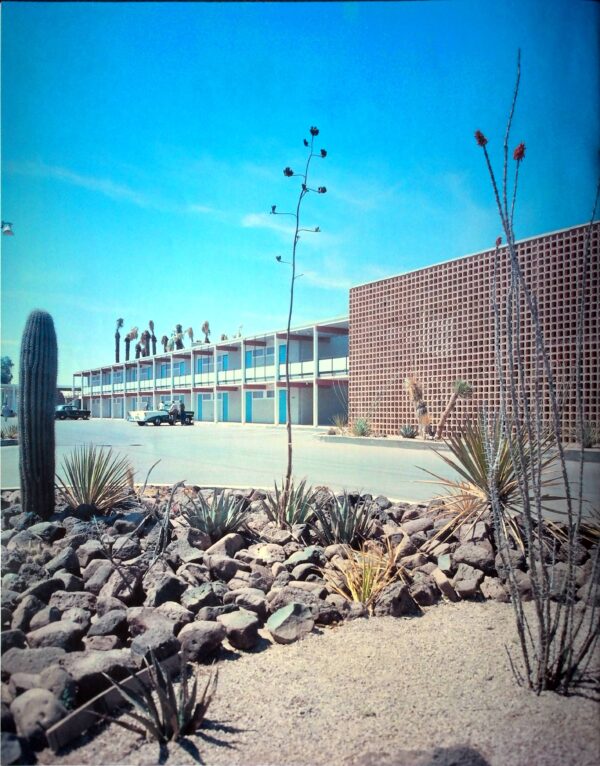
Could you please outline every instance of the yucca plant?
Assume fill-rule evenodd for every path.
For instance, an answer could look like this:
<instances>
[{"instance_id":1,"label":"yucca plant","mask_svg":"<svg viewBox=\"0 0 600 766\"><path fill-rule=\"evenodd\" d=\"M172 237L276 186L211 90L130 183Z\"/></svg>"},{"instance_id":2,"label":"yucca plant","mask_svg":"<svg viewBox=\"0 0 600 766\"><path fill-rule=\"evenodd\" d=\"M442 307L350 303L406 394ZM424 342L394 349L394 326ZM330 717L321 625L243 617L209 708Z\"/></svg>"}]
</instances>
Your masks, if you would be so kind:
<instances>
[{"instance_id":1,"label":"yucca plant","mask_svg":"<svg viewBox=\"0 0 600 766\"><path fill-rule=\"evenodd\" d=\"M352 431L353 435L360 437L368 437L371 433L371 424L367 418L362 417L356 419L352 425Z\"/></svg>"},{"instance_id":2,"label":"yucca plant","mask_svg":"<svg viewBox=\"0 0 600 766\"><path fill-rule=\"evenodd\" d=\"M210 501L200 494L195 498L189 498L187 507L182 510L182 515L191 527L198 529L209 535L212 541L216 542L226 534L240 530L244 527L246 513L244 499L235 497L224 492L219 494L215 492L211 497Z\"/></svg>"},{"instance_id":3,"label":"yucca plant","mask_svg":"<svg viewBox=\"0 0 600 766\"><path fill-rule=\"evenodd\" d=\"M284 479L280 489L275 481L274 494L268 494L264 502L265 506L265 511L270 521L274 523L280 528L291 529L293 525L309 523L314 515L314 509L315 493L311 487L306 488L306 478L296 485L292 480L288 493L284 491L285 483Z\"/></svg>"},{"instance_id":4,"label":"yucca plant","mask_svg":"<svg viewBox=\"0 0 600 766\"><path fill-rule=\"evenodd\" d=\"M105 511L126 498L129 493L131 465L127 458L115 455L111 449L96 448L93 444L73 449L71 454L64 457L63 466L64 480L57 474L58 488L65 501L70 507L75 508L82 504L94 506L98 511Z\"/></svg>"},{"instance_id":5,"label":"yucca plant","mask_svg":"<svg viewBox=\"0 0 600 766\"><path fill-rule=\"evenodd\" d=\"M333 590L347 600L362 603L372 612L376 601L383 589L401 575L397 568L397 552L388 541L385 547L369 542L363 543L358 551L346 546L347 558L336 559L332 566L321 570L324 578Z\"/></svg>"},{"instance_id":6,"label":"yucca plant","mask_svg":"<svg viewBox=\"0 0 600 766\"><path fill-rule=\"evenodd\" d=\"M497 496L502 512L506 534L511 537L523 548L521 528L517 520L522 512L522 497L520 487L535 472L546 472L542 479L542 487L554 486L556 476L546 473L556 462L555 438L548 431L539 441L530 439L524 429L516 430L508 439L498 418L487 424L482 416L463 427L462 431L444 440L451 453L451 457L435 450L436 454L462 478L448 479L421 468L449 491L443 498L445 505L444 512L449 511L456 515L436 534L436 539L444 539L466 523L474 524L491 506L492 493ZM511 446L525 456L521 472L515 469ZM493 473L489 461L489 441L493 446L492 453L496 458ZM544 493L539 500L545 503L562 498ZM493 487L490 478L493 474L494 478Z\"/></svg>"},{"instance_id":7,"label":"yucca plant","mask_svg":"<svg viewBox=\"0 0 600 766\"><path fill-rule=\"evenodd\" d=\"M314 509L314 517L313 530L322 545L327 545L341 543L352 547L365 541L368 537L373 525L373 515L369 502L363 501L352 503L348 494L345 490L341 499L332 494L332 506L326 510L323 506Z\"/></svg>"},{"instance_id":8,"label":"yucca plant","mask_svg":"<svg viewBox=\"0 0 600 766\"><path fill-rule=\"evenodd\" d=\"M340 414L336 414L332 419L333 426L342 434L346 429L348 424L346 417Z\"/></svg>"},{"instance_id":9,"label":"yucca plant","mask_svg":"<svg viewBox=\"0 0 600 766\"><path fill-rule=\"evenodd\" d=\"M412 425L404 424L399 430L400 435L404 437L404 438L413 439L418 435L418 428Z\"/></svg>"},{"instance_id":10,"label":"yucca plant","mask_svg":"<svg viewBox=\"0 0 600 766\"><path fill-rule=\"evenodd\" d=\"M473 393L473 386L465 380L457 379L454 383L452 393L448 403L441 417L435 433L435 439L441 439L443 434L446 422L448 418L456 406L456 402L460 399L468 399L472 397Z\"/></svg>"},{"instance_id":11,"label":"yucca plant","mask_svg":"<svg viewBox=\"0 0 600 766\"><path fill-rule=\"evenodd\" d=\"M183 736L196 733L201 726L209 706L215 694L218 678L218 669L211 670L202 694L198 698L198 682L199 672L195 674L191 689L188 688L188 667L182 655L180 682L179 688L176 692L168 672L163 669L152 652L151 663L145 662L149 672L147 684L134 675L130 676L130 683L128 688L104 674L111 684L134 709L125 713L142 725L141 727L131 723L96 713L100 717L106 719L138 734L149 735L161 743L177 740Z\"/></svg>"}]
</instances>

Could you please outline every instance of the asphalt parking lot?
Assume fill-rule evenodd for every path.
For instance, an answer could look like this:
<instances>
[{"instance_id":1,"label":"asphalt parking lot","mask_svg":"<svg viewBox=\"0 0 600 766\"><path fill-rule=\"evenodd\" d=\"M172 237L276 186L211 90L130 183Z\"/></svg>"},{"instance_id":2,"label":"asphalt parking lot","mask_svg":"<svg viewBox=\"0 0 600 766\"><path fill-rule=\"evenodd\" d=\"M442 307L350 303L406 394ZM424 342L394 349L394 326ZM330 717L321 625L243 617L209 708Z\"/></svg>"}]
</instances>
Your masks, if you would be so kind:
<instances>
[{"instance_id":1,"label":"asphalt parking lot","mask_svg":"<svg viewBox=\"0 0 600 766\"><path fill-rule=\"evenodd\" d=\"M286 467L286 433L284 427L252 425L201 423L186 427L179 426L141 427L127 421L97 419L88 421L56 421L57 467L59 473L63 457L75 446L91 443L110 447L129 458L136 473L136 481L142 482L151 466L160 460L150 476L153 483L168 483L183 480L187 483L210 486L272 487L275 480L280 482ZM381 494L394 499L414 502L427 501L442 491L421 468L449 477L453 473L432 450L425 448L403 449L355 444L334 444L319 440L317 428L294 428L294 475L314 485L326 485L337 491L344 489ZM18 447L1 447L1 482L3 488L19 486ZM600 507L600 463L585 464L584 497L596 507ZM572 481L577 476L578 462L570 461L566 464Z\"/></svg>"}]
</instances>

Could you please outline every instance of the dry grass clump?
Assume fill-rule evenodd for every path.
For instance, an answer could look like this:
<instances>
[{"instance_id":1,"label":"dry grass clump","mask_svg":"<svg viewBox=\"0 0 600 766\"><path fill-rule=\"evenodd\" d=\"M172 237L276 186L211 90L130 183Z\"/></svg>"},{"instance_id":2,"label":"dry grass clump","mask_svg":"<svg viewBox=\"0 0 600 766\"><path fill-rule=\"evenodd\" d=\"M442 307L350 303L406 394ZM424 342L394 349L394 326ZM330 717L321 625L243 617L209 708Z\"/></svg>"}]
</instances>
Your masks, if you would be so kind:
<instances>
[{"instance_id":1,"label":"dry grass clump","mask_svg":"<svg viewBox=\"0 0 600 766\"><path fill-rule=\"evenodd\" d=\"M119 457L110 449L97 448L93 445L85 446L75 449L63 459L63 466L65 481L57 475L58 488L65 501L70 507L75 508L82 504L94 506L98 511L108 510L126 498L130 492L131 465L126 457Z\"/></svg>"}]
</instances>

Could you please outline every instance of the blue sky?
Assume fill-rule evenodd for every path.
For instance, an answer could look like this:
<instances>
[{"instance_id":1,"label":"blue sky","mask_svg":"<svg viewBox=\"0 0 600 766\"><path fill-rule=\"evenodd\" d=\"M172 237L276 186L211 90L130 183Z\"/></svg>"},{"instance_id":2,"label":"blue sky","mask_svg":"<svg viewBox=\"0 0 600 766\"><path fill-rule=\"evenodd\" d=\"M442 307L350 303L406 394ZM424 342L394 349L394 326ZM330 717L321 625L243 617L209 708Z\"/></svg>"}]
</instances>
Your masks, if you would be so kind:
<instances>
[{"instance_id":1,"label":"blue sky","mask_svg":"<svg viewBox=\"0 0 600 766\"><path fill-rule=\"evenodd\" d=\"M307 195L302 224L323 230L300 240L295 324L347 313L349 286L484 249L501 233L481 152L472 138L476 128L488 135L491 157L499 168L505 120L513 86L517 47L522 47L522 86L514 124L514 143L527 143L514 229L520 238L585 222L589 216L598 170L599 103L598 4L578 1L343 3L160 4L12 3L2 4L2 219L12 221L16 237L2 237L2 353L18 360L20 336L29 310L43 307L54 316L59 343L59 381L70 382L73 371L112 361L116 317L143 330L152 318L158 337L180 323L197 331L207 318L216 338L223 332L248 334L286 326L289 271L274 258L291 254L290 218L268 216L271 205L292 210L298 194L298 180L283 177L284 166L301 167L309 126L319 126L318 148L327 148L327 159L313 161L312 184L327 186L327 195Z\"/></svg>"}]
</instances>

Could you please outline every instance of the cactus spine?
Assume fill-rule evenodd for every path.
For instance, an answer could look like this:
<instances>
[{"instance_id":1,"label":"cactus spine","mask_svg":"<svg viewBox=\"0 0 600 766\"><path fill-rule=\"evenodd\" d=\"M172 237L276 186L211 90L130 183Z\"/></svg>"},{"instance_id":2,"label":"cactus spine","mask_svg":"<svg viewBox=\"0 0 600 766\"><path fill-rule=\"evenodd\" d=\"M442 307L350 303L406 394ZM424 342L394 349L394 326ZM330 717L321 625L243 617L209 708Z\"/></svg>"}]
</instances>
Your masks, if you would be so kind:
<instances>
[{"instance_id":1,"label":"cactus spine","mask_svg":"<svg viewBox=\"0 0 600 766\"><path fill-rule=\"evenodd\" d=\"M19 462L22 506L24 512L33 512L46 519L54 513L55 495L55 413L57 374L57 341L52 317L45 311L35 310L29 316L22 336L19 375Z\"/></svg>"}]
</instances>

